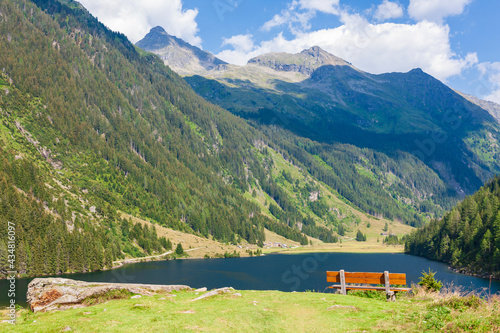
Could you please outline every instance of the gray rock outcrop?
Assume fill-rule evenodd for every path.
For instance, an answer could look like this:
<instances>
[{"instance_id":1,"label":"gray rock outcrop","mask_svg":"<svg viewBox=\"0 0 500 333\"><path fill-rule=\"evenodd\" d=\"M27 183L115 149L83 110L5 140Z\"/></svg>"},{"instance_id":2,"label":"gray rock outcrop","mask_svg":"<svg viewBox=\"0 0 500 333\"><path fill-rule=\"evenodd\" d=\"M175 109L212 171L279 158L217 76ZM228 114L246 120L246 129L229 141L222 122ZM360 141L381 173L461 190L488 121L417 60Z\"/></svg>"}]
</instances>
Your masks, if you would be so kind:
<instances>
[{"instance_id":1,"label":"gray rock outcrop","mask_svg":"<svg viewBox=\"0 0 500 333\"><path fill-rule=\"evenodd\" d=\"M163 285L141 284L109 283L87 282L61 278L36 278L28 284L27 301L30 307L33 312L56 310L63 310L72 308L85 307L84 301L91 297L101 295L113 290L125 290L131 293L143 295L152 295L156 293L165 293L187 289L192 289L188 286L184 285Z\"/></svg>"},{"instance_id":2,"label":"gray rock outcrop","mask_svg":"<svg viewBox=\"0 0 500 333\"><path fill-rule=\"evenodd\" d=\"M226 293L229 293L235 290L231 287L223 287L225 288L221 288L213 290L196 298L191 300L190 302L196 301L210 297Z\"/></svg>"}]
</instances>

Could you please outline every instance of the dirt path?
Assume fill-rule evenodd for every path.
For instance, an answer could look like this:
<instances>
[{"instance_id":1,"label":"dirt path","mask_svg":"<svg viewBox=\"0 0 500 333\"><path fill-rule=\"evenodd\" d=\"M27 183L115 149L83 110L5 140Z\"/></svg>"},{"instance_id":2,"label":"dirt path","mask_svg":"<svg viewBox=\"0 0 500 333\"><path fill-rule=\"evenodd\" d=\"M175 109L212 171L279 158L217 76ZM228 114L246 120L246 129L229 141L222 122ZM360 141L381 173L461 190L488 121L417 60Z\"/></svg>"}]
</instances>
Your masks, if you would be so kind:
<instances>
[{"instance_id":1,"label":"dirt path","mask_svg":"<svg viewBox=\"0 0 500 333\"><path fill-rule=\"evenodd\" d=\"M154 258L158 258L164 256L165 256L174 252L175 251L171 250L164 253L157 255L150 256L137 258L131 258L113 262L114 265L118 265L117 267L121 266L124 262L130 263L131 262L146 260ZM183 252L188 252L196 250L202 248L200 247L196 248L194 248L186 250Z\"/></svg>"}]
</instances>

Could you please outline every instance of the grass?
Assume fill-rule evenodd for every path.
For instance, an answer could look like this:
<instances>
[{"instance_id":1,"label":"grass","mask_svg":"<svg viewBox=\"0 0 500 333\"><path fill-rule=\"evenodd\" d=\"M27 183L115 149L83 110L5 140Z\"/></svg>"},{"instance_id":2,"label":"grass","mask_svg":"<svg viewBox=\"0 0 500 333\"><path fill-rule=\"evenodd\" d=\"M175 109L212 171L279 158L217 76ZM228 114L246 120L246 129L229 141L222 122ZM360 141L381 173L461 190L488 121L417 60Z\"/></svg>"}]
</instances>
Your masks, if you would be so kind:
<instances>
[{"instance_id":1,"label":"grass","mask_svg":"<svg viewBox=\"0 0 500 333\"><path fill-rule=\"evenodd\" d=\"M241 248L235 245L221 243L212 239L209 239L195 235L186 233L161 226L125 213L121 212L120 213L121 218L131 219L134 224L139 223L147 225L151 228L155 227L159 237L163 236L171 240L174 251L177 244L181 243L185 251L189 251L188 254L190 258L203 258L206 256L215 257L226 252L233 253L234 251L238 252L241 256L248 256L247 250L255 251L259 248L255 245L246 243L242 243Z\"/></svg>"},{"instance_id":2,"label":"grass","mask_svg":"<svg viewBox=\"0 0 500 333\"><path fill-rule=\"evenodd\" d=\"M404 253L404 245L393 245L395 246L384 245L381 241L377 243L376 241L358 242L352 239L347 241L343 240L342 243L318 243L311 246L298 247L289 249L282 249L276 248L264 249L263 252L266 253L279 252L285 254L307 253L324 252L358 253Z\"/></svg>"},{"instance_id":3,"label":"grass","mask_svg":"<svg viewBox=\"0 0 500 333\"><path fill-rule=\"evenodd\" d=\"M500 298L494 297L488 301L472 296L463 297L454 293L434 294L417 289L415 295L398 295L397 302L387 302L381 297L371 295L361 296L332 294L312 292L290 293L274 291L235 291L194 302L190 302L199 295L193 291L186 291L163 295L146 296L136 299L109 300L91 307L45 313L32 313L25 309L18 311L17 326L4 323L0 324L1 332L60 332L69 327L74 332L340 332L435 332L439 331L452 332L494 332L500 330Z\"/></svg>"}]
</instances>

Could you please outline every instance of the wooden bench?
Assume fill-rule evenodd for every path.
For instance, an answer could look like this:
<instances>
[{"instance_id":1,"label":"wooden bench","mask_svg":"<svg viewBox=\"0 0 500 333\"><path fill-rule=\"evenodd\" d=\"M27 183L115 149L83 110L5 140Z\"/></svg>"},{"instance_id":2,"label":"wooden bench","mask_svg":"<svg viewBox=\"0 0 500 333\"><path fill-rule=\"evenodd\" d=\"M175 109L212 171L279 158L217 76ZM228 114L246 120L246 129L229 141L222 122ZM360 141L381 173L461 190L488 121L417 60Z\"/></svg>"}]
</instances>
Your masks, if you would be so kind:
<instances>
[{"instance_id":1,"label":"wooden bench","mask_svg":"<svg viewBox=\"0 0 500 333\"><path fill-rule=\"evenodd\" d=\"M341 283L340 284L329 286L329 288L336 289L340 289L341 294L346 295L347 290L386 290L387 301L395 301L395 293L401 291L410 291L412 288L392 287L390 285L406 285L406 274L402 273L390 273L386 271L383 273L359 272L346 272L343 270L338 271L326 271L327 282ZM358 284L381 284L385 286L348 285L347 284L349 283Z\"/></svg>"}]
</instances>

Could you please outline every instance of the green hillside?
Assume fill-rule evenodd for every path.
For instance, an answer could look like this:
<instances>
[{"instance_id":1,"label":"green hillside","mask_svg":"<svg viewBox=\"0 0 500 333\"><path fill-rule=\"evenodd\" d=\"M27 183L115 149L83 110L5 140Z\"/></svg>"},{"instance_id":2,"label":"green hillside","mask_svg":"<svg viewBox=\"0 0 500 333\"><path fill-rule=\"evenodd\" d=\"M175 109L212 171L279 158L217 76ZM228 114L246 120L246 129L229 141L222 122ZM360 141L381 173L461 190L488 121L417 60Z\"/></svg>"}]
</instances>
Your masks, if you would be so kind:
<instances>
[{"instance_id":1,"label":"green hillside","mask_svg":"<svg viewBox=\"0 0 500 333\"><path fill-rule=\"evenodd\" d=\"M287 140L290 145L285 149L289 154L312 168L319 168L304 160L318 155L333 169L328 172L329 184L365 211L405 221L414 225L422 225L421 215L439 216L467 194L473 193L488 179L500 171L499 123L486 111L462 97L436 79L418 69L405 73L392 73L377 75L366 73L316 47L294 54L272 53L251 59L246 66L228 66L185 78L200 95L242 117L262 131L273 131L277 128L285 129L286 135L274 134L274 140ZM361 149L374 158L359 159ZM374 174L369 185L366 176ZM370 201L374 196L376 191L377 202ZM341 180L335 179L341 173ZM397 166L387 168L388 164Z\"/></svg>"},{"instance_id":2,"label":"green hillside","mask_svg":"<svg viewBox=\"0 0 500 333\"><path fill-rule=\"evenodd\" d=\"M195 93L185 81L163 64L158 57L136 48L122 35L108 30L75 1L5 1L0 4L0 106L1 190L4 196L0 206L0 232L7 236L9 222L15 223L19 259L16 268L22 275L39 275L78 271L91 271L109 267L118 259L149 256L166 252L172 245L170 240L157 235L156 228L136 223L130 216L172 229L229 244L264 244L266 229L305 245L310 237L326 242L336 242L340 226L347 235L354 235L361 215L364 223L375 220L339 194L327 178L308 166L309 161L292 157L284 133L277 137L271 132L263 132L223 109L207 102ZM0 242L1 276L7 272L8 241L2 238ZM332 167L314 157L311 162L326 170ZM311 193L319 191L319 200L309 200Z\"/></svg>"},{"instance_id":3,"label":"green hillside","mask_svg":"<svg viewBox=\"0 0 500 333\"><path fill-rule=\"evenodd\" d=\"M466 198L449 212L441 219L432 220L428 225L412 233L405 244L405 251L410 254L418 255L449 263L454 267L468 273L491 274L500 278L500 177L496 177L474 194Z\"/></svg>"},{"instance_id":4,"label":"green hillside","mask_svg":"<svg viewBox=\"0 0 500 333\"><path fill-rule=\"evenodd\" d=\"M5 1L0 4L0 62L1 74L0 107L1 112L0 135L3 163L1 168L2 188L9 200L2 200L1 231L6 235L7 221L16 222L17 236L28 255L17 264L29 266L30 254L41 253L37 246L53 249L59 242L68 248L53 252L56 258L41 257L41 269L19 271L28 275L100 269L109 261L124 256L140 256L163 251L168 244L146 229L131 231L133 226L119 218L117 210L151 220L161 225L225 242L247 242L256 244L264 242L264 226L295 239L306 239L297 229L260 214L260 207L243 196L249 188L248 169L254 174L267 175L253 148L254 138L264 136L230 113L204 101L176 74L166 67L159 58L136 49L123 35L109 31L75 1ZM73 268L73 253L81 253L90 261ZM66 237L77 238L80 231L82 240L88 237L87 245L70 245ZM2 239L0 246L2 261L6 252L6 242ZM34 207L26 210L17 202L22 199ZM35 214L37 218L29 219L23 214ZM29 171L30 181L23 176ZM2 266L1 274L5 274L6 267Z\"/></svg>"}]
</instances>

